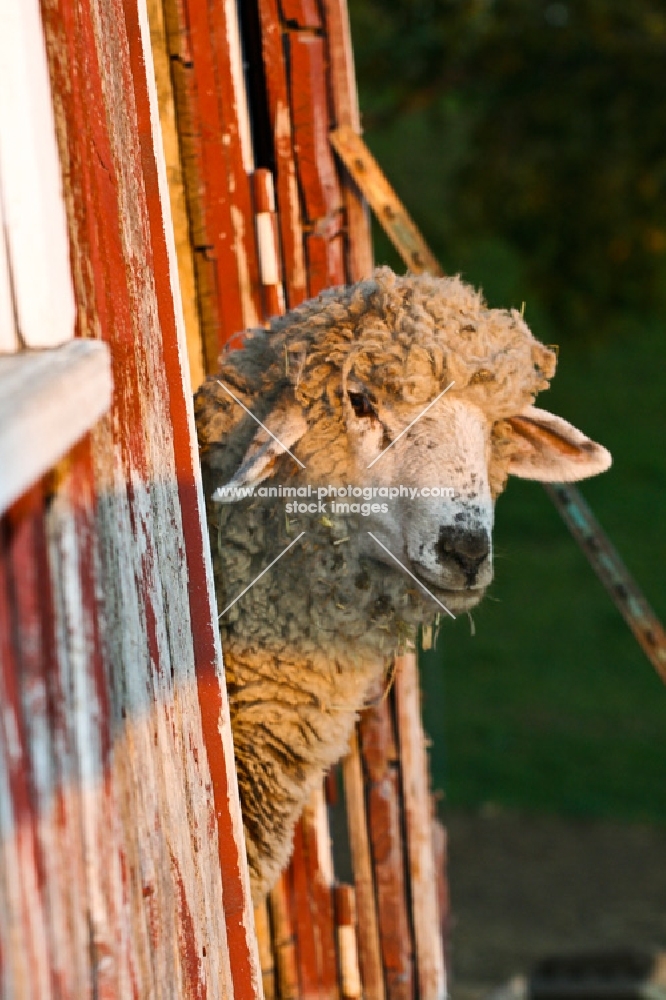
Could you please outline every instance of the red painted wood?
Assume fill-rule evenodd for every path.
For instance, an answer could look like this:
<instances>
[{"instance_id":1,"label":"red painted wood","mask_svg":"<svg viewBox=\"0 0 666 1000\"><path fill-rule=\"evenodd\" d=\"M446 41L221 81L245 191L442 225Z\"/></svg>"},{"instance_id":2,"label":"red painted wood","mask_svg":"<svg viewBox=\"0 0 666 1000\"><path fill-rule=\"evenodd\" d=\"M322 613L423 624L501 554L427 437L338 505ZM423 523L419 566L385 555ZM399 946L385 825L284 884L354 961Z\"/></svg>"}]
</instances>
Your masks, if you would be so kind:
<instances>
[{"instance_id":1,"label":"red painted wood","mask_svg":"<svg viewBox=\"0 0 666 1000\"><path fill-rule=\"evenodd\" d=\"M312 922L316 941L320 984L320 996L326 1000L337 1000L339 994L332 889L328 884L320 866L316 829L311 811L307 809L301 822L308 881L310 889Z\"/></svg>"},{"instance_id":2,"label":"red painted wood","mask_svg":"<svg viewBox=\"0 0 666 1000\"><path fill-rule=\"evenodd\" d=\"M283 42L283 32L276 0L258 0L261 26L263 63L266 80L268 104L276 167L275 187L282 255L285 275L285 288L288 308L294 308L307 297L307 282L302 229L302 214L293 148L293 132Z\"/></svg>"},{"instance_id":3,"label":"red painted wood","mask_svg":"<svg viewBox=\"0 0 666 1000\"><path fill-rule=\"evenodd\" d=\"M272 173L267 168L257 168L252 177L252 183L255 209L256 215L268 216L270 220L273 243L273 250L272 259L274 260L277 274L277 280L273 282L267 282L262 271L261 262L260 233L257 231L257 244L259 252L262 293L263 319L267 321L274 316L283 314L285 310L285 299L282 285L283 271L280 250L279 224L276 208L274 186Z\"/></svg>"},{"instance_id":4,"label":"red painted wood","mask_svg":"<svg viewBox=\"0 0 666 1000\"><path fill-rule=\"evenodd\" d=\"M311 888L308 876L308 867L302 819L297 825L294 836L294 849L289 871L292 906L292 918L296 941L300 994L301 1000L313 1000L320 997L320 977L319 960L310 892Z\"/></svg>"},{"instance_id":5,"label":"red painted wood","mask_svg":"<svg viewBox=\"0 0 666 1000\"><path fill-rule=\"evenodd\" d=\"M170 390L169 407L189 579L188 590L202 722L216 807L220 864L222 875L228 948L233 960L231 966L235 1000L254 1000L258 990L252 926L248 926L248 888L243 845L239 842L238 827L229 809L240 810L234 779L235 770L220 739L220 720L228 715L226 692L218 668L218 651L215 621L211 618L211 604L206 572L208 538L204 537L201 513L201 497L193 475L194 447L189 403L184 394L183 357L179 351L168 257L164 233L164 220L154 159L148 94L143 65L143 55L138 40L138 24L135 0L125 0L125 13L128 23L128 33L144 173L153 267L157 292L157 304L163 338L164 363Z\"/></svg>"},{"instance_id":6,"label":"red painted wood","mask_svg":"<svg viewBox=\"0 0 666 1000\"><path fill-rule=\"evenodd\" d=\"M9 923L4 940L14 942L13 953L7 956L8 982L17 994L22 990L27 997L52 996L57 987L58 975L53 966L45 886L45 863L40 837L31 757L30 706L31 683L27 678L26 691L21 677L25 659L34 671L41 649L41 628L35 594L37 570L33 550L36 512L41 508L42 493L40 484L17 503L0 522L0 699L3 709L0 715L0 761L9 797L4 806L5 815L2 832L3 894L4 919ZM35 704L36 713L43 709L43 705ZM26 621L21 620L21 612L27 612ZM32 687L36 687L40 680L34 677ZM26 644L25 650L20 647L21 638ZM35 691L37 703L41 692Z\"/></svg>"},{"instance_id":7,"label":"red painted wood","mask_svg":"<svg viewBox=\"0 0 666 1000\"><path fill-rule=\"evenodd\" d=\"M260 308L260 292L249 179L243 164L235 98L231 77L227 39L228 24L226 3L222 0L209 4L204 0L182 0L178 7L182 17L179 33L190 55L189 65L178 76L186 86L190 117L190 146L194 149L203 188L201 200L203 233L198 235L209 249L206 256L215 263L215 305L220 317L218 344L219 349L236 333L256 323ZM208 349L206 359L209 370L215 370L216 355Z\"/></svg>"},{"instance_id":8,"label":"red painted wood","mask_svg":"<svg viewBox=\"0 0 666 1000\"><path fill-rule=\"evenodd\" d=\"M363 714L359 729L361 749L367 780L368 822L376 887L379 930L385 974L386 996L392 1000L411 1000L415 995L415 980L413 964L413 944L409 919L404 865L399 776L397 757L389 700L385 698Z\"/></svg>"},{"instance_id":9,"label":"red painted wood","mask_svg":"<svg viewBox=\"0 0 666 1000\"><path fill-rule=\"evenodd\" d=\"M294 25L300 28L317 28L321 27L321 17L316 0L280 0L280 6L283 18L290 26Z\"/></svg>"},{"instance_id":10,"label":"red painted wood","mask_svg":"<svg viewBox=\"0 0 666 1000\"><path fill-rule=\"evenodd\" d=\"M331 238L314 233L307 236L306 241L309 279L309 295L314 296L327 287L346 284L346 277L344 251L344 234L339 233Z\"/></svg>"},{"instance_id":11,"label":"red painted wood","mask_svg":"<svg viewBox=\"0 0 666 1000\"><path fill-rule=\"evenodd\" d=\"M115 736L122 748L115 747L114 784L121 816L108 813L105 862L110 870L117 864L127 899L122 899L125 933L109 936L110 957L122 975L122 996L178 987L188 997L229 990L221 976L207 977L206 969L225 935L218 933L201 949L203 928L215 925L216 915L194 909L194 899L208 900L227 921L227 943L233 950L233 992L235 997L256 998L257 982L251 956L251 922L225 700L210 593L195 452L176 331L162 214L153 150L145 66L135 0L111 0L100 9L88 0L44 0L49 55L58 104L59 141L68 166L66 191L80 331L102 336L111 343L115 389L113 411L95 435L95 465L101 488L96 513L102 538L103 593L110 627L99 649L113 648ZM197 781L197 720L175 712L173 702L188 695L172 686L173 674L184 680L181 664L171 659L191 630L206 744L213 780L214 807ZM144 748L141 782L132 783L132 744L126 744L125 726L141 741L148 725L154 726L153 742ZM224 906L218 871L201 869L215 833L224 877ZM131 665L120 641L125 631L126 627L144 629ZM154 807L165 791L163 766L168 763L173 777L163 810ZM172 812L189 803L187 820L169 831ZM170 611L164 600L173 601L169 623L174 637L165 637L164 622ZM110 832L114 827L122 838L115 854ZM102 685L105 671L99 663L92 669ZM98 983L100 996L109 994L108 984ZM196 887L197 871L207 882ZM167 845L178 846L169 858ZM179 606L190 612L180 619Z\"/></svg>"},{"instance_id":12,"label":"red painted wood","mask_svg":"<svg viewBox=\"0 0 666 1000\"><path fill-rule=\"evenodd\" d=\"M324 40L320 37L293 31L288 33L288 45L290 76L290 98L294 135L294 147L299 183L305 208L306 219L311 223L327 218L342 207L342 196L328 135L330 126L326 85L326 68Z\"/></svg>"}]
</instances>

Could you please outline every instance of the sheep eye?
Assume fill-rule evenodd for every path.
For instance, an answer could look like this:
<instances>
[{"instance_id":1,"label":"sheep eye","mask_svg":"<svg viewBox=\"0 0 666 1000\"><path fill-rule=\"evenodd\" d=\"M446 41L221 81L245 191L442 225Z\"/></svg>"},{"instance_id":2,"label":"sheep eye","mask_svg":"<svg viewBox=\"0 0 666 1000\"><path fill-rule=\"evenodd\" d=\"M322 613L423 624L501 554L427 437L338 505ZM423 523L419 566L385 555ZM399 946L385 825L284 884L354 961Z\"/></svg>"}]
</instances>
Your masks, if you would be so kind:
<instances>
[{"instance_id":1,"label":"sheep eye","mask_svg":"<svg viewBox=\"0 0 666 1000\"><path fill-rule=\"evenodd\" d=\"M354 392L349 391L348 394L349 399L356 416L359 417L365 417L376 416L376 413L368 398L364 393Z\"/></svg>"}]
</instances>

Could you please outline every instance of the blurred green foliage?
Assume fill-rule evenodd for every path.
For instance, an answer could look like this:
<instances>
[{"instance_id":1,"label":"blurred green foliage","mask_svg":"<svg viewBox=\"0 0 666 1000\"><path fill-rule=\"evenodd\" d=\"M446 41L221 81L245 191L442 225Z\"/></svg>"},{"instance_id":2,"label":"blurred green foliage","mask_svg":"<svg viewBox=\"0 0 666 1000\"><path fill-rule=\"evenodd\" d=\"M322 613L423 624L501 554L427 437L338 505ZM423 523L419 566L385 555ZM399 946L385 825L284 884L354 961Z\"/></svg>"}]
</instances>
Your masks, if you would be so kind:
<instances>
[{"instance_id":1,"label":"blurred green foliage","mask_svg":"<svg viewBox=\"0 0 666 1000\"><path fill-rule=\"evenodd\" d=\"M663 354L666 313L666 107L662 69L666 62L666 6L653 0L570 0L349 0L365 138L446 270L482 286L491 305L526 306L526 318L539 338L561 346L558 375L539 404L562 414L612 450L615 464L609 473L582 485L582 490L663 621L666 613L663 579L666 551ZM497 505L495 584L475 615L476 636L465 619L443 625L437 651L423 656L425 725L433 737L433 777L452 806L476 807L488 802L512 808L666 821L666 691L538 483L512 482ZM376 231L376 259L405 270L381 232Z\"/></svg>"},{"instance_id":2,"label":"blurred green foliage","mask_svg":"<svg viewBox=\"0 0 666 1000\"><path fill-rule=\"evenodd\" d=\"M543 325L577 338L605 336L624 312L646 316L665 305L666 233L666 102L663 95L663 67L666 61L666 6L654 0L577 0L569 3L525 0L349 0L365 133L446 269L465 271L472 280L482 278L490 301L507 288L515 305L525 298Z\"/></svg>"}]
</instances>

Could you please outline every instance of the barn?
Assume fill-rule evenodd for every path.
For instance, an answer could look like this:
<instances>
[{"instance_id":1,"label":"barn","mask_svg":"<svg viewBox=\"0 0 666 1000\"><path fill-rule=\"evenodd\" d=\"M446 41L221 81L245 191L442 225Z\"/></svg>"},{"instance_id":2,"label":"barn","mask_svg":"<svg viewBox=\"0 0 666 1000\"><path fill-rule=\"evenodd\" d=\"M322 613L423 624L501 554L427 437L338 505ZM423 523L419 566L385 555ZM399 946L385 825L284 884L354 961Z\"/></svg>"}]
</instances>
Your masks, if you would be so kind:
<instances>
[{"instance_id":1,"label":"barn","mask_svg":"<svg viewBox=\"0 0 666 1000\"><path fill-rule=\"evenodd\" d=\"M445 834L433 817L414 654L399 658L393 688L364 714L348 757L312 801L298 829L293 862L264 906L252 911L192 411L192 393L234 336L332 285L360 279L373 268L368 211L357 185L330 145L331 129L360 133L346 0L3 0L0 49L5 75L0 101L0 725L0 990L6 998L183 997L433 1000L445 996ZM351 857L349 875L336 871L339 838ZM343 815L344 834L331 836L332 815Z\"/></svg>"}]
</instances>

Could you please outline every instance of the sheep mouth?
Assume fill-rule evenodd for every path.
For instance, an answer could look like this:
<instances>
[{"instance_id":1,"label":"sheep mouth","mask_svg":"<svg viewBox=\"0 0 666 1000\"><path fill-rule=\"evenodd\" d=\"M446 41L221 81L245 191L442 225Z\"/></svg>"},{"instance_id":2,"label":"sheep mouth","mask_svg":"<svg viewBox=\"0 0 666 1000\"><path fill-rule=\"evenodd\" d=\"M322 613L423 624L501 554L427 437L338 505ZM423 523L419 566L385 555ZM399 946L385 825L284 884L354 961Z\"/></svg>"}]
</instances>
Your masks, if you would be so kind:
<instances>
[{"instance_id":1,"label":"sheep mouth","mask_svg":"<svg viewBox=\"0 0 666 1000\"><path fill-rule=\"evenodd\" d=\"M439 587L415 573L415 577L426 597L430 594L436 601L441 603L447 610L454 614L467 612L475 607L484 597L487 588L448 589Z\"/></svg>"}]
</instances>

